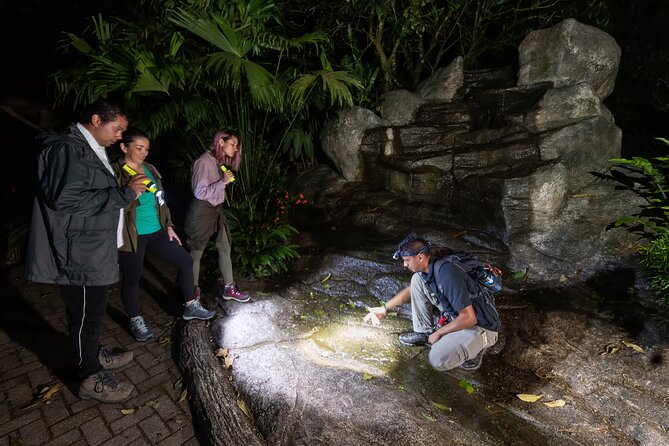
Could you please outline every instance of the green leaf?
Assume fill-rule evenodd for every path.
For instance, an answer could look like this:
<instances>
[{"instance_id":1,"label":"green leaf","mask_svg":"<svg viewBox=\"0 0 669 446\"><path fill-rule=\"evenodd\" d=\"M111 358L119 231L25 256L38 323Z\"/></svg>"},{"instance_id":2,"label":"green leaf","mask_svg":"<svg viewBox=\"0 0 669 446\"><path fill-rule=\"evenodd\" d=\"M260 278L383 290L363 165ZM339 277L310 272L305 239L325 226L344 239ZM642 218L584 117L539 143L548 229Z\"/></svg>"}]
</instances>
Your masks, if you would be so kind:
<instances>
[{"instance_id":1,"label":"green leaf","mask_svg":"<svg viewBox=\"0 0 669 446\"><path fill-rule=\"evenodd\" d=\"M445 412L449 412L453 409L449 407L439 403L433 402L435 401L430 401L430 404L434 407L440 410Z\"/></svg>"},{"instance_id":2,"label":"green leaf","mask_svg":"<svg viewBox=\"0 0 669 446\"><path fill-rule=\"evenodd\" d=\"M520 279L524 279L527 275L528 270L526 267L526 269L519 271L514 272L512 279L518 280Z\"/></svg>"},{"instance_id":3,"label":"green leaf","mask_svg":"<svg viewBox=\"0 0 669 446\"><path fill-rule=\"evenodd\" d=\"M474 388L472 384L467 381L463 379L461 381L460 379L459 386L464 389L465 389L468 394L470 394L474 393L476 389Z\"/></svg>"},{"instance_id":4,"label":"green leaf","mask_svg":"<svg viewBox=\"0 0 669 446\"><path fill-rule=\"evenodd\" d=\"M424 412L421 413L423 417L432 422L436 422L436 419L430 415Z\"/></svg>"}]
</instances>

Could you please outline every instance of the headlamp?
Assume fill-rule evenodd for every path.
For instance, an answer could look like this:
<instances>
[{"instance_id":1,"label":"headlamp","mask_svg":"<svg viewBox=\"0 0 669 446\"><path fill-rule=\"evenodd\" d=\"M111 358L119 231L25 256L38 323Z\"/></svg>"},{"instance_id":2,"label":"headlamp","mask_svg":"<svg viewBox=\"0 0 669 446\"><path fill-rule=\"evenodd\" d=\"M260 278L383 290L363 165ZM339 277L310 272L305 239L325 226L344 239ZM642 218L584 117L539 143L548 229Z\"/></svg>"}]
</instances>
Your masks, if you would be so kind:
<instances>
[{"instance_id":1,"label":"headlamp","mask_svg":"<svg viewBox=\"0 0 669 446\"><path fill-rule=\"evenodd\" d=\"M409 256L409 257L418 255L420 253L429 251L431 244L430 242L426 242L426 244L421 248L415 251L411 252L412 251L403 250L402 248L398 248L393 255L393 259L397 260L398 259Z\"/></svg>"}]
</instances>

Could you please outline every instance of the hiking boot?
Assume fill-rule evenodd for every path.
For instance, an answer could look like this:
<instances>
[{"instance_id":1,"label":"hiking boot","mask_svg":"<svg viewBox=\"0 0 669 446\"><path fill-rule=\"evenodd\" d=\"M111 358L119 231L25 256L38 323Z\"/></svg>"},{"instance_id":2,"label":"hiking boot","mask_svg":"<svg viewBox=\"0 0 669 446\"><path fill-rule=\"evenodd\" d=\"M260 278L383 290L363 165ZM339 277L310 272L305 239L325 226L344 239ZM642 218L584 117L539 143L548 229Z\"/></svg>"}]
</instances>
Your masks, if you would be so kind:
<instances>
[{"instance_id":1,"label":"hiking boot","mask_svg":"<svg viewBox=\"0 0 669 446\"><path fill-rule=\"evenodd\" d=\"M78 393L80 398L85 400L92 399L106 403L112 403L121 402L127 400L135 387L131 384L117 381L112 374L105 370L100 371L88 377L81 382Z\"/></svg>"},{"instance_id":2,"label":"hiking boot","mask_svg":"<svg viewBox=\"0 0 669 446\"><path fill-rule=\"evenodd\" d=\"M486 349L485 348L479 352L474 358L463 362L460 366L461 369L469 371L477 370L482 364L482 359Z\"/></svg>"},{"instance_id":3,"label":"hiking boot","mask_svg":"<svg viewBox=\"0 0 669 446\"><path fill-rule=\"evenodd\" d=\"M215 316L215 311L209 310L203 307L199 299L195 299L197 300L193 300L191 304L184 305L184 311L182 317L185 320L199 319L202 320L209 320Z\"/></svg>"},{"instance_id":4,"label":"hiking boot","mask_svg":"<svg viewBox=\"0 0 669 446\"><path fill-rule=\"evenodd\" d=\"M427 345L429 336L427 333L412 332L408 333L404 333L399 336L399 342L405 345L412 346L418 346Z\"/></svg>"},{"instance_id":5,"label":"hiking boot","mask_svg":"<svg viewBox=\"0 0 669 446\"><path fill-rule=\"evenodd\" d=\"M116 369L124 366L128 364L133 358L133 352L122 351L106 349L107 348L101 348L98 355L99 362L103 369L108 370Z\"/></svg>"},{"instance_id":6,"label":"hiking boot","mask_svg":"<svg viewBox=\"0 0 669 446\"><path fill-rule=\"evenodd\" d=\"M130 330L133 337L138 341L145 341L153 337L152 333L149 329L142 316L137 316L130 319Z\"/></svg>"},{"instance_id":7,"label":"hiking boot","mask_svg":"<svg viewBox=\"0 0 669 446\"><path fill-rule=\"evenodd\" d=\"M237 287L236 283L233 282L232 284L224 286L221 293L221 297L225 300L232 300L243 303L250 301L250 295L245 292L241 292Z\"/></svg>"}]
</instances>

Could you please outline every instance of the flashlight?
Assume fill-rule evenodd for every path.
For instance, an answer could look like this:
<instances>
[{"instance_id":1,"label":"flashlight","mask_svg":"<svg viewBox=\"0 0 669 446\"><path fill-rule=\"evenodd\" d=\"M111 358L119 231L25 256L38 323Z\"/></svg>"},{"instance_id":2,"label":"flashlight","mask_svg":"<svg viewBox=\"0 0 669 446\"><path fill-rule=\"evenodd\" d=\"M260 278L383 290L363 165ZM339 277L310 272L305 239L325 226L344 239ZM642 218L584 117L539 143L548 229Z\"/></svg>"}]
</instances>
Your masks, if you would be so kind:
<instances>
[{"instance_id":1,"label":"flashlight","mask_svg":"<svg viewBox=\"0 0 669 446\"><path fill-rule=\"evenodd\" d=\"M221 165L221 169L224 173L228 171L228 170L225 165ZM234 182L236 178L235 179L234 175L230 178L230 182Z\"/></svg>"},{"instance_id":2,"label":"flashlight","mask_svg":"<svg viewBox=\"0 0 669 446\"><path fill-rule=\"evenodd\" d=\"M165 203L165 201L162 190L158 190L156 185L152 180L147 179L143 181L144 186L145 185L147 190L155 194L156 197L160 206L163 206ZM137 175L136 171L126 164L124 164L123 169L131 176Z\"/></svg>"}]
</instances>

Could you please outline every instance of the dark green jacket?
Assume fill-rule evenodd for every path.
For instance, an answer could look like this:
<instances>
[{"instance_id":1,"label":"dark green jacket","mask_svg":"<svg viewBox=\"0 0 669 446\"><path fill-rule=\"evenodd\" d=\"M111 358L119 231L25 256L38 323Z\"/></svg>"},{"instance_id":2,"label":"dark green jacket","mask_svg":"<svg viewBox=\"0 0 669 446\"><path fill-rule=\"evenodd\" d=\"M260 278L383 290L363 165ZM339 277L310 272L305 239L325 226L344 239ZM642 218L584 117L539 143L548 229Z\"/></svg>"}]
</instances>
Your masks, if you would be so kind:
<instances>
[{"instance_id":1,"label":"dark green jacket","mask_svg":"<svg viewBox=\"0 0 669 446\"><path fill-rule=\"evenodd\" d=\"M119 250L126 252L136 252L138 237L136 225L136 210L140 202L136 198L126 207L124 212L125 222L123 234L123 245ZM160 205L154 194L155 204L158 210L159 223L164 230L174 226L171 219L170 211L167 204ZM124 163L122 158L111 164L117 176L119 186L123 187L127 185L131 177L123 168ZM160 174L154 166L146 162L142 163L148 168L156 182L157 189L163 192L162 179Z\"/></svg>"},{"instance_id":2,"label":"dark green jacket","mask_svg":"<svg viewBox=\"0 0 669 446\"><path fill-rule=\"evenodd\" d=\"M38 179L26 255L26 278L31 281L67 285L103 286L117 282L119 278L117 238L120 211L135 198L135 193L128 187L119 187L113 175L103 164L88 143L76 124L72 124L68 133L60 134L49 131L41 133L38 138L44 148L38 156Z\"/></svg>"}]
</instances>

